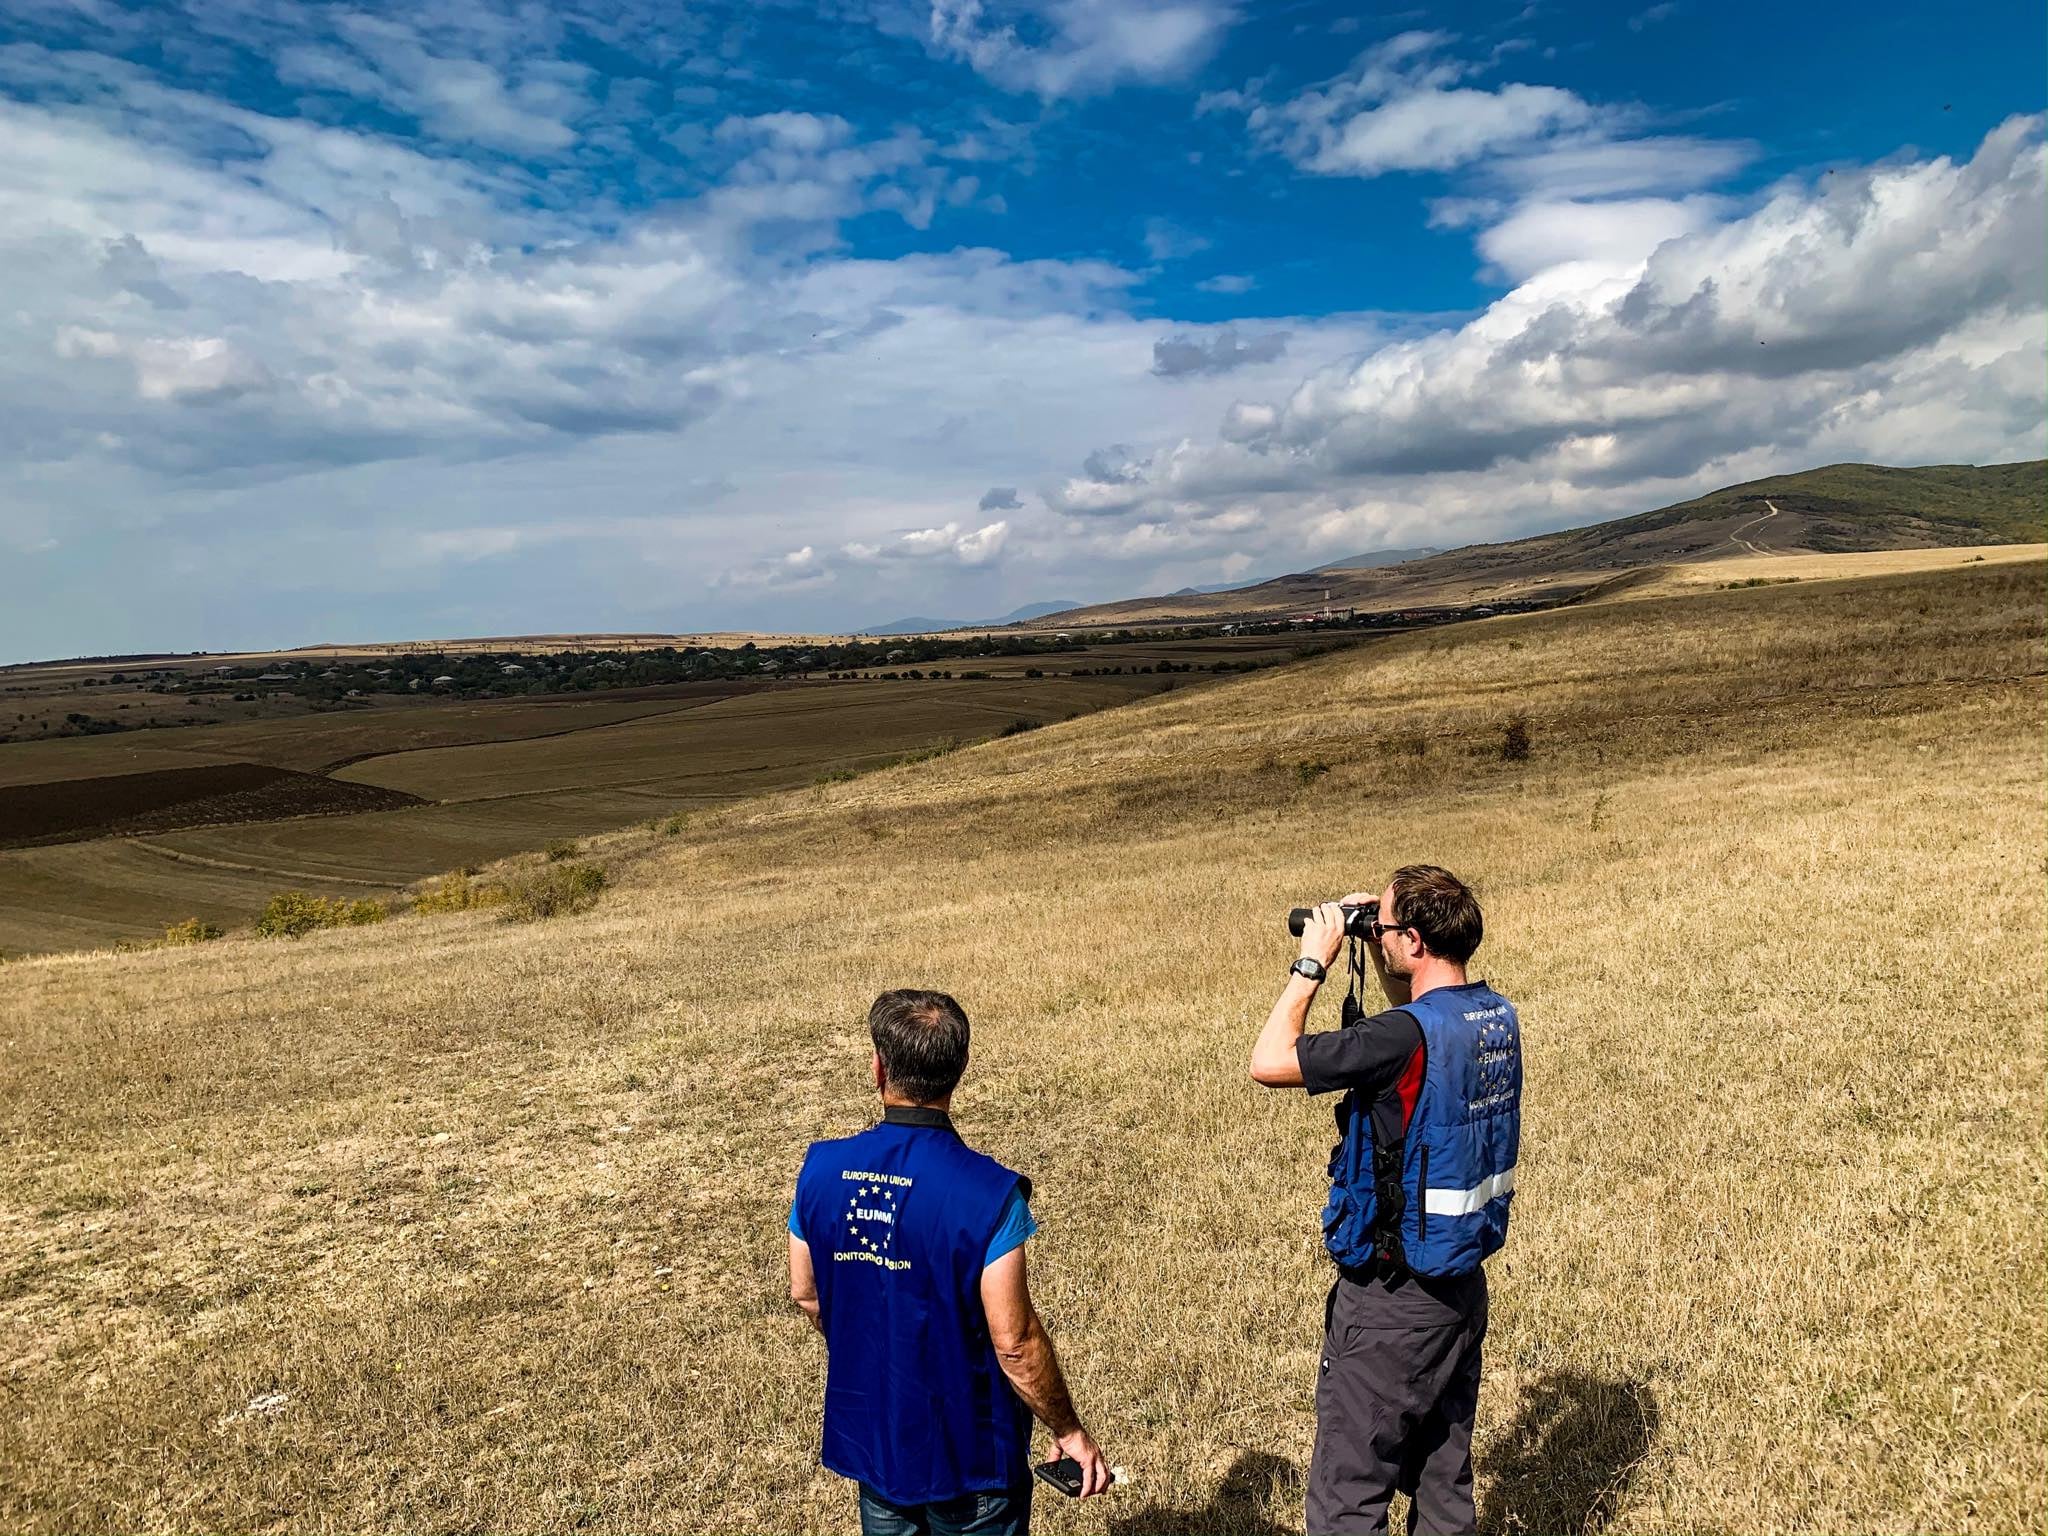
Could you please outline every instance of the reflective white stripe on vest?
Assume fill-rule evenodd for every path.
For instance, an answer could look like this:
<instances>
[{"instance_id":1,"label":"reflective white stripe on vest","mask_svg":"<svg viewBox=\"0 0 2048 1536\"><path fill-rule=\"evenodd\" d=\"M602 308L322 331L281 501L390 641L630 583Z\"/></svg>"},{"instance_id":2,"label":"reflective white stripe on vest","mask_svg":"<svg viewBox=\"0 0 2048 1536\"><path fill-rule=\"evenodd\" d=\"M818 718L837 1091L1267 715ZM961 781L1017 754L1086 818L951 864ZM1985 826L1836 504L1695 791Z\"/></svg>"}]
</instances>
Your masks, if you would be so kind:
<instances>
[{"instance_id":1,"label":"reflective white stripe on vest","mask_svg":"<svg viewBox=\"0 0 2048 1536\"><path fill-rule=\"evenodd\" d=\"M1448 1189L1430 1188L1425 1191L1424 1208L1427 1214L1449 1216L1470 1214L1478 1211L1489 1202L1512 1191L1515 1185L1515 1168L1511 1167L1468 1189Z\"/></svg>"}]
</instances>

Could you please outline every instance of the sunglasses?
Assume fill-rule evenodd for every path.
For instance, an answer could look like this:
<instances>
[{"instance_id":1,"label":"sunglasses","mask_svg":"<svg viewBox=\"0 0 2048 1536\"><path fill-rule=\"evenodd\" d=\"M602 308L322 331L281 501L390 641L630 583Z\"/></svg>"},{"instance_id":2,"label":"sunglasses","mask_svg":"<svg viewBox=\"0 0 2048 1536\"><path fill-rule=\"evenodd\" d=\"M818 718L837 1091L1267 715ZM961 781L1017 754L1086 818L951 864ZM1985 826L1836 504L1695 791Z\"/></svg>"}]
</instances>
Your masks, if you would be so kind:
<instances>
[{"instance_id":1,"label":"sunglasses","mask_svg":"<svg viewBox=\"0 0 2048 1536\"><path fill-rule=\"evenodd\" d=\"M1376 942L1386 934L1392 932L1415 931L1414 925L1401 923L1387 923L1375 920L1368 925L1370 938Z\"/></svg>"}]
</instances>

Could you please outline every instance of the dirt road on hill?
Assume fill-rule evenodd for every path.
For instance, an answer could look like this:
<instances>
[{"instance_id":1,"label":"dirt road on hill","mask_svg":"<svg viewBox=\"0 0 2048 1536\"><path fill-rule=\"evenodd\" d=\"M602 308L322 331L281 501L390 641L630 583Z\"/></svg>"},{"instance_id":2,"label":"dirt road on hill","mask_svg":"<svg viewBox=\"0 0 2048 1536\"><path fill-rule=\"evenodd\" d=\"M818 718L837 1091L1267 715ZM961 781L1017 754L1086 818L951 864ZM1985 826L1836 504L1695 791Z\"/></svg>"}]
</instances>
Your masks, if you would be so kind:
<instances>
[{"instance_id":1,"label":"dirt road on hill","mask_svg":"<svg viewBox=\"0 0 2048 1536\"><path fill-rule=\"evenodd\" d=\"M1731 534L1730 541L1738 545L1751 554L1766 555L1779 553L1742 537L1746 531L1779 515L1775 504L1766 499L1767 513L1744 524Z\"/></svg>"}]
</instances>

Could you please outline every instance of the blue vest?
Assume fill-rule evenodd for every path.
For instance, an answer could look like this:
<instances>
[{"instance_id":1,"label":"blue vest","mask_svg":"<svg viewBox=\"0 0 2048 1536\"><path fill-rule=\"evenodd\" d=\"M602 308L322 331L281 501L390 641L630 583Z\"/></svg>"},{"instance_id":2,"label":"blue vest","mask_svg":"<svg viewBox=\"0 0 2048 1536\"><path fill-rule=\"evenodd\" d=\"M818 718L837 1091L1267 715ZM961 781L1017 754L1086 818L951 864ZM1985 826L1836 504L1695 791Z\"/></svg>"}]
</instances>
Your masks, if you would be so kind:
<instances>
[{"instance_id":1,"label":"blue vest","mask_svg":"<svg viewBox=\"0 0 2048 1536\"><path fill-rule=\"evenodd\" d=\"M1423 1077L1404 1140L1398 1147L1374 1148L1369 1105L1350 1092L1339 1107L1340 1140L1331 1160L1332 1191L1323 1216L1326 1246L1339 1265L1365 1267L1378 1251L1420 1275L1442 1276L1473 1272L1505 1240L1519 1148L1522 1065L1519 1025L1514 1006L1482 982L1433 990L1401 1008L1420 1025L1424 1054Z\"/></svg>"},{"instance_id":2,"label":"blue vest","mask_svg":"<svg viewBox=\"0 0 2048 1536\"><path fill-rule=\"evenodd\" d=\"M867 1485L894 1504L917 1505L1011 1486L1027 1475L1031 1415L1003 1375L988 1334L979 1290L985 1254L1011 1192L1029 1181L965 1145L947 1123L885 1121L857 1136L812 1144L799 1177L795 1202L814 1268L828 1358L821 1459L829 1470Z\"/></svg>"}]
</instances>

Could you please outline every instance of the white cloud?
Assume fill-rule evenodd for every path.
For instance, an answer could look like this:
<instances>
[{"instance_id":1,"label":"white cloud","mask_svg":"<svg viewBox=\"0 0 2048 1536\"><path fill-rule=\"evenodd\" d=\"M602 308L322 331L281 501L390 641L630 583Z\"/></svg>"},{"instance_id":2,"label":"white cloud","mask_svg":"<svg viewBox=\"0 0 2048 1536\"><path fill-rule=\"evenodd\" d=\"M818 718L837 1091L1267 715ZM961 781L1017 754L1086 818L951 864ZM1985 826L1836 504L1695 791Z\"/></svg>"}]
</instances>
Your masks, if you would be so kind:
<instances>
[{"instance_id":1,"label":"white cloud","mask_svg":"<svg viewBox=\"0 0 2048 1536\"><path fill-rule=\"evenodd\" d=\"M546 170L233 107L88 53L0 47L0 271L0 548L46 551L50 576L0 616L0 643L17 654L393 633L514 632L605 618L677 628L849 620L893 612L996 612L1047 595L1101 596L1217 579L1222 563L1487 536L1649 507L1718 482L1834 458L1999 458L2040 451L2041 125L2030 119L1993 136L1970 165L1907 160L1738 203L1714 195L1746 149L1664 137L1611 110L1470 161L1435 214L1471 230L1481 258L1518 285L1470 323L1430 330L1421 317L1297 316L1205 328L1132 313L1140 275L1103 260L1025 261L954 239L950 209L986 206L990 166L1029 155L1028 138L867 130L820 111L709 118L691 153L708 183L643 211L590 196L566 150ZM512 106L587 139L604 113L526 91L542 73L460 0L412 19L425 55L449 56L466 26ZM1401 94L1481 86L1428 39L1365 69L1334 127ZM886 260L848 257L846 221L880 215L932 229L921 250ZM315 90L392 90L393 67L340 42L368 75ZM1050 23L1016 46L1047 55L1080 45ZM435 133L481 132L496 98L485 89L465 127L449 115ZM174 591L186 611L137 596Z\"/></svg>"},{"instance_id":2,"label":"white cloud","mask_svg":"<svg viewBox=\"0 0 2048 1536\"><path fill-rule=\"evenodd\" d=\"M1009 5L981 0L932 0L928 35L936 51L963 61L1000 87L1051 98L1099 94L1126 82L1153 84L1179 79L1206 61L1235 17L1235 8L1218 0L1014 0ZM1041 36L1043 41L1026 41L1027 34Z\"/></svg>"},{"instance_id":3,"label":"white cloud","mask_svg":"<svg viewBox=\"0 0 2048 1536\"><path fill-rule=\"evenodd\" d=\"M2040 241L2048 163L2040 117L2008 121L1964 164L1941 158L1831 175L1819 186L1788 182L1740 218L1702 205L1669 229L1662 209L1632 209L1644 222L1575 240L1524 226L1515 255L1540 269L1469 324L1382 347L1360 360L1311 374L1279 405L1240 400L1226 411L1217 440L1107 451L1047 498L1105 557L1119 550L1182 548L1216 555L1247 540L1243 531L1220 536L1217 519L1251 511L1253 530L1287 530L1292 547L1469 539L1643 509L1714 485L1845 458L1885 462L2010 460L2040 454L2044 392L2038 361L2048 338L2048 256Z\"/></svg>"},{"instance_id":4,"label":"white cloud","mask_svg":"<svg viewBox=\"0 0 2048 1536\"><path fill-rule=\"evenodd\" d=\"M874 542L850 541L828 551L808 544L775 558L738 567L720 579L728 586L765 588L782 591L806 590L836 582L841 575L856 570L867 572L891 568L929 572L934 567L976 570L997 562L1009 540L1011 525L1006 519L969 529L954 520L941 526L902 531Z\"/></svg>"},{"instance_id":5,"label":"white cloud","mask_svg":"<svg viewBox=\"0 0 2048 1536\"><path fill-rule=\"evenodd\" d=\"M1200 281L1195 285L1199 291L1229 295L1240 295L1252 291L1257 285L1257 279L1251 275L1220 274Z\"/></svg>"},{"instance_id":6,"label":"white cloud","mask_svg":"<svg viewBox=\"0 0 2048 1536\"><path fill-rule=\"evenodd\" d=\"M542 51L510 45L483 8L427 7L402 19L346 9L333 13L331 34L316 41L293 41L277 50L274 67L281 82L371 102L416 120L427 132L443 139L472 142L521 153L550 153L566 149L576 141L576 122L592 110L592 72Z\"/></svg>"},{"instance_id":7,"label":"white cloud","mask_svg":"<svg viewBox=\"0 0 2048 1536\"><path fill-rule=\"evenodd\" d=\"M1726 207L1724 200L1705 196L1681 199L1632 199L1595 202L1541 201L1522 203L1480 235L1477 248L1490 263L1517 281L1576 261L1627 266L1641 263L1665 241L1714 228Z\"/></svg>"},{"instance_id":8,"label":"white cloud","mask_svg":"<svg viewBox=\"0 0 2048 1536\"><path fill-rule=\"evenodd\" d=\"M146 401L221 402L266 386L271 380L262 365L223 338L199 336L118 336L108 332L67 325L56 333L54 352L61 359L93 358L123 361L132 368L136 393Z\"/></svg>"},{"instance_id":9,"label":"white cloud","mask_svg":"<svg viewBox=\"0 0 2048 1536\"><path fill-rule=\"evenodd\" d=\"M1182 259L1208 249L1211 243L1208 239L1185 229L1165 219L1156 217L1147 220L1143 234L1143 242L1150 258L1156 262Z\"/></svg>"}]
</instances>

